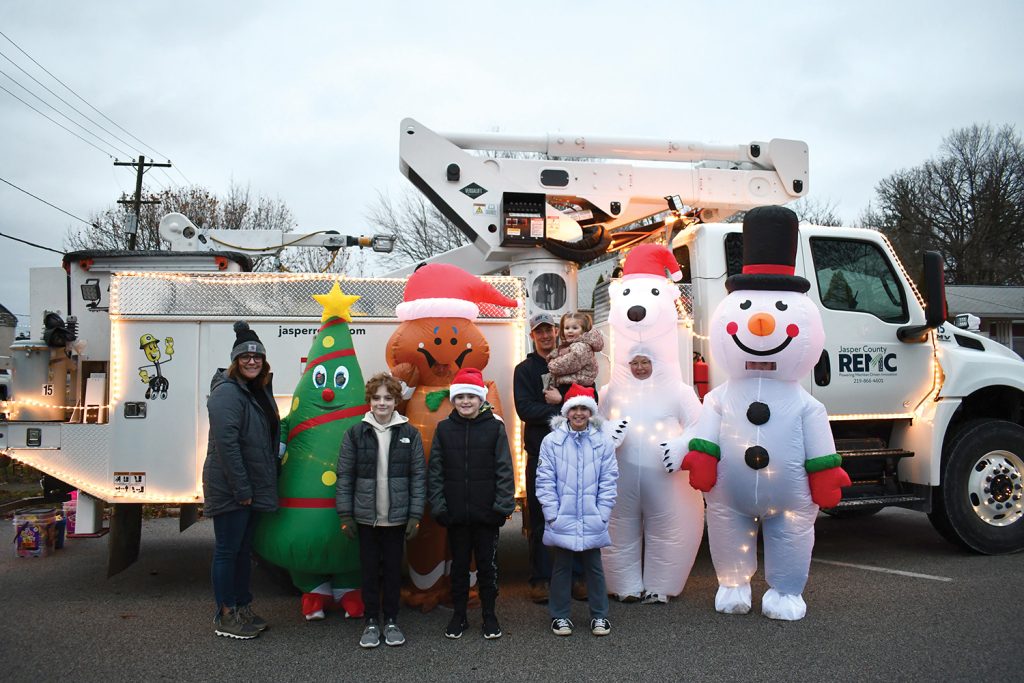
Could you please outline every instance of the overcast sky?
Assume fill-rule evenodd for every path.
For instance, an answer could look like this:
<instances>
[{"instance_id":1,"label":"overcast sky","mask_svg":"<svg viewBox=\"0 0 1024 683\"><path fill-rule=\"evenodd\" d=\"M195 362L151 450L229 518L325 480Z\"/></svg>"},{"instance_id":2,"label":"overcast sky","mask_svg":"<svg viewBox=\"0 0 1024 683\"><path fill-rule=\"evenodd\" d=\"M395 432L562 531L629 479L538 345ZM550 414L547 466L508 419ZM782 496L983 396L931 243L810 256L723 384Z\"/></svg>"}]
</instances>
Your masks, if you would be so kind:
<instances>
[{"instance_id":1,"label":"overcast sky","mask_svg":"<svg viewBox=\"0 0 1024 683\"><path fill-rule=\"evenodd\" d=\"M353 234L368 232L364 216L377 190L400 193L408 184L398 170L399 122L408 115L442 131L558 132L667 138L734 144L779 137L806 140L810 149L810 196L835 205L838 214L852 224L872 198L879 179L935 155L945 134L973 123L1011 124L1024 132L1023 3L1017 2L612 2L373 2L132 2L56 1L0 3L0 31L99 110L171 160L190 181L223 193L232 180L287 202L301 230L334 229ZM134 174L0 90L0 177L84 219L134 190ZM76 221L0 182L0 231L58 249ZM28 268L59 265L60 256L0 238L0 302L19 315L28 314ZM127 137L53 82L2 36L0 51L105 126ZM53 99L2 56L0 69L49 100ZM1 75L0 85L82 134ZM167 175L151 172L155 180L170 185ZM172 169L174 183L186 182Z\"/></svg>"}]
</instances>

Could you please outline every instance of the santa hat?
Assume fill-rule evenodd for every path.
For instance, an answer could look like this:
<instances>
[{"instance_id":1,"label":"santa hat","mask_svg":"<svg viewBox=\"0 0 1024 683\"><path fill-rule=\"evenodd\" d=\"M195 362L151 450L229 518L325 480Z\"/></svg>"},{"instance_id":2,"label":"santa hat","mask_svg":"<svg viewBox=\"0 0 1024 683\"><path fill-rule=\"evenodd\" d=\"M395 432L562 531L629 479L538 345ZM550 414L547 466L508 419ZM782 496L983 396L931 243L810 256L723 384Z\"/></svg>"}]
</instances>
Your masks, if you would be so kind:
<instances>
[{"instance_id":1,"label":"santa hat","mask_svg":"<svg viewBox=\"0 0 1024 683\"><path fill-rule=\"evenodd\" d=\"M403 321L432 317L448 317L474 319L479 315L478 304L489 304L512 308L517 307L517 302L501 294L497 289L462 269L449 264L433 263L420 267L410 277L406 285L403 302L396 307L397 318Z\"/></svg>"},{"instance_id":2,"label":"santa hat","mask_svg":"<svg viewBox=\"0 0 1024 683\"><path fill-rule=\"evenodd\" d=\"M565 396L563 404L561 408L561 414L566 417L570 408L578 406L586 407L590 410L592 415L597 415L598 409L594 388L586 387L573 383Z\"/></svg>"},{"instance_id":3,"label":"santa hat","mask_svg":"<svg viewBox=\"0 0 1024 683\"><path fill-rule=\"evenodd\" d=\"M475 368L463 368L457 372L450 387L450 400L454 401L455 397L461 394L471 394L479 397L482 401L486 400L487 391L484 382L481 371Z\"/></svg>"},{"instance_id":4,"label":"santa hat","mask_svg":"<svg viewBox=\"0 0 1024 683\"><path fill-rule=\"evenodd\" d=\"M763 206L748 210L743 221L743 272L726 279L726 290L731 293L736 290L756 290L789 291L807 293L811 284L803 277L795 275L795 262L798 244L798 217L792 210L779 206Z\"/></svg>"},{"instance_id":5,"label":"santa hat","mask_svg":"<svg viewBox=\"0 0 1024 683\"><path fill-rule=\"evenodd\" d=\"M664 246L653 244L643 244L629 251L623 266L623 279L638 276L655 276L664 277L667 273L672 280L677 282L682 279L682 272L672 252Z\"/></svg>"}]
</instances>

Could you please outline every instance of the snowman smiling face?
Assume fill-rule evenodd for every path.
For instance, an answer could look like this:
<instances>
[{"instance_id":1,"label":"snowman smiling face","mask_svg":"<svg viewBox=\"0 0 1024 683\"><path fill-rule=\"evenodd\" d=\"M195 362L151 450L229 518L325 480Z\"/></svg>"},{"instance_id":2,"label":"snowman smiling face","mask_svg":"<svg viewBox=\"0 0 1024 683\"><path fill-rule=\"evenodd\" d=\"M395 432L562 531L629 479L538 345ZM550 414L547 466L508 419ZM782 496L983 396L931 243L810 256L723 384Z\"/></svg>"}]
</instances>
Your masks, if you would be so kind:
<instances>
[{"instance_id":1,"label":"snowman smiling face","mask_svg":"<svg viewBox=\"0 0 1024 683\"><path fill-rule=\"evenodd\" d=\"M712 359L723 366L730 378L761 377L792 381L799 380L811 370L820 356L824 342L824 330L818 309L805 294L795 292L768 290L737 290L727 296L717 308L712 318L711 331Z\"/></svg>"}]
</instances>

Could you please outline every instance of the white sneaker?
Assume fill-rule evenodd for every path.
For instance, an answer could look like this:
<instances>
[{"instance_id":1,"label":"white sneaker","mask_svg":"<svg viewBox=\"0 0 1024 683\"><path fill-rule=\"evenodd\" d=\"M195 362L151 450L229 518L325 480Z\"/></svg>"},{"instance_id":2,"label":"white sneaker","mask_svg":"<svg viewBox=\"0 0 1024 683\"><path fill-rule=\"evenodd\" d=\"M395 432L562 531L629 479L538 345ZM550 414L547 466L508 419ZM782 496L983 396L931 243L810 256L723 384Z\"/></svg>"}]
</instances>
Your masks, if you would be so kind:
<instances>
[{"instance_id":1,"label":"white sneaker","mask_svg":"<svg viewBox=\"0 0 1024 683\"><path fill-rule=\"evenodd\" d=\"M668 596L656 593L646 593L641 600L642 604L667 604L669 600Z\"/></svg>"}]
</instances>

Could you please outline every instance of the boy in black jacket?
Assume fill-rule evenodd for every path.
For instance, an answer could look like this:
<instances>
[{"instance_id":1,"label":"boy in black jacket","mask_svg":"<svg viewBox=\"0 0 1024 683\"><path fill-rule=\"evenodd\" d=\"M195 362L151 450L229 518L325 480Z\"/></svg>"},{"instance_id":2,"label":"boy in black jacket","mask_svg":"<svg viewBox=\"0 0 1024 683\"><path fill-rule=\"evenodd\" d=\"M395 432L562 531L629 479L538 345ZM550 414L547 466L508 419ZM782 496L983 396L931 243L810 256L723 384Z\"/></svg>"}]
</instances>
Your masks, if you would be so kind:
<instances>
[{"instance_id":1,"label":"boy in black jacket","mask_svg":"<svg viewBox=\"0 0 1024 683\"><path fill-rule=\"evenodd\" d=\"M481 371L467 367L458 372L450 389L450 399L454 408L449 417L437 424L428 464L428 496L434 519L447 529L452 558L451 585L454 613L445 633L446 637L459 639L468 626L467 615L470 556L475 556L483 619L483 637L489 639L500 638L502 633L494 611L498 592L496 554L499 529L514 510L514 484L513 467L504 424L484 402L486 391Z\"/></svg>"}]
</instances>

